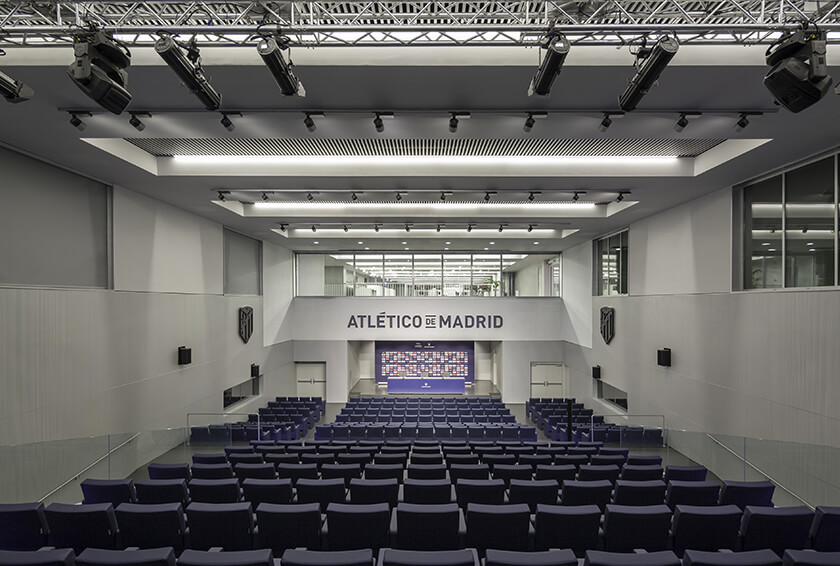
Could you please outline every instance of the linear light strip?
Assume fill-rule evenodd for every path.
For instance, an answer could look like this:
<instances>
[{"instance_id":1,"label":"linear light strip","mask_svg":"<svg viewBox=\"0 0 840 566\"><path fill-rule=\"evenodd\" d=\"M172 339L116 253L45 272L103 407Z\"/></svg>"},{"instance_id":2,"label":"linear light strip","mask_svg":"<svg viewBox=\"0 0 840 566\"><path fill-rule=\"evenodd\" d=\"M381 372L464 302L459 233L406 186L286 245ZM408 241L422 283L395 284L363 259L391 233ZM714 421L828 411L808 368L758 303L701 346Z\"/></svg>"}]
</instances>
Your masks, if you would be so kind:
<instances>
[{"instance_id":1,"label":"linear light strip","mask_svg":"<svg viewBox=\"0 0 840 566\"><path fill-rule=\"evenodd\" d=\"M547 203L543 202L511 203L495 203L491 202L477 203L447 202L428 202L424 203L412 202L375 203L361 202L338 203L334 202L312 202L257 202L251 205L254 209L269 210L296 211L296 210L315 211L319 209L332 210L345 208L352 211L373 210L380 210L384 208L407 209L476 210L498 209L537 210L591 210L600 205L593 203L578 202L570 203Z\"/></svg>"},{"instance_id":2,"label":"linear light strip","mask_svg":"<svg viewBox=\"0 0 840 566\"><path fill-rule=\"evenodd\" d=\"M377 234L381 237L389 235L402 235L408 237L416 235L436 235L440 236L455 235L463 237L465 233L474 236L487 236L494 235L501 238L506 234L529 234L533 236L541 235L549 236L558 232L558 230L550 229L541 229L535 228L529 233L527 229L507 228L500 234L498 229L473 228L470 232L466 233L466 228L452 229L442 228L439 232L434 228L413 228L408 233L404 229L380 228L378 233L372 228L351 228L347 233L341 228L316 228L316 232L312 233L311 229L298 228L290 230L291 235L310 237L314 234L319 234L354 238L362 234L373 236Z\"/></svg>"},{"instance_id":3,"label":"linear light strip","mask_svg":"<svg viewBox=\"0 0 840 566\"><path fill-rule=\"evenodd\" d=\"M476 165L488 164L501 165L601 165L605 166L622 165L646 166L651 165L665 166L674 164L680 157L674 156L555 156L551 157L537 156L530 157L526 156L242 156L220 155L213 156L193 155L175 155L172 159L179 163L198 165L286 165L309 164L323 166L327 159L331 164L352 165L368 165L375 166L384 164L424 165L447 164Z\"/></svg>"}]
</instances>

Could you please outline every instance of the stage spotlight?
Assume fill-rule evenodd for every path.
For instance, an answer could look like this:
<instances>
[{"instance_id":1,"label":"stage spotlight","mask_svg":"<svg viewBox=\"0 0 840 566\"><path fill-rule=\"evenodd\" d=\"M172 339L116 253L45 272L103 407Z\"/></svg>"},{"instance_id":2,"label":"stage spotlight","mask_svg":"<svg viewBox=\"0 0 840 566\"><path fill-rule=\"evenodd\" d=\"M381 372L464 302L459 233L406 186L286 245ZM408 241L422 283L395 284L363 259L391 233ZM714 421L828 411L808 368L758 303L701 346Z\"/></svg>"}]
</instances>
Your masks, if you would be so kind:
<instances>
[{"instance_id":1,"label":"stage spotlight","mask_svg":"<svg viewBox=\"0 0 840 566\"><path fill-rule=\"evenodd\" d=\"M222 97L208 82L201 65L200 52L195 38L185 45L177 42L170 36L163 36L155 42L155 50L180 79L193 95L197 97L207 110L214 111L221 107Z\"/></svg>"},{"instance_id":2,"label":"stage spotlight","mask_svg":"<svg viewBox=\"0 0 840 566\"><path fill-rule=\"evenodd\" d=\"M750 115L747 113L741 113L735 125L735 130L739 132L748 126L750 122L748 116Z\"/></svg>"},{"instance_id":3,"label":"stage spotlight","mask_svg":"<svg viewBox=\"0 0 840 566\"><path fill-rule=\"evenodd\" d=\"M699 112L684 112L679 114L679 118L674 127L675 131L682 132L691 120L699 118L703 114Z\"/></svg>"},{"instance_id":4,"label":"stage spotlight","mask_svg":"<svg viewBox=\"0 0 840 566\"><path fill-rule=\"evenodd\" d=\"M151 113L143 113L137 112L130 114L129 124L139 131L143 131L146 127L144 123L140 120L139 116L151 117Z\"/></svg>"},{"instance_id":5,"label":"stage spotlight","mask_svg":"<svg viewBox=\"0 0 840 566\"><path fill-rule=\"evenodd\" d=\"M532 113L529 113L524 124L523 129L526 132L531 132L535 124L535 120Z\"/></svg>"},{"instance_id":6,"label":"stage spotlight","mask_svg":"<svg viewBox=\"0 0 840 566\"><path fill-rule=\"evenodd\" d=\"M631 192L629 191L618 191L618 194L616 198L616 202L619 203L623 201L625 196L631 194Z\"/></svg>"},{"instance_id":7,"label":"stage spotlight","mask_svg":"<svg viewBox=\"0 0 840 566\"><path fill-rule=\"evenodd\" d=\"M468 224L467 228L467 232L470 233L472 231L473 227L473 225L472 224Z\"/></svg>"},{"instance_id":8,"label":"stage spotlight","mask_svg":"<svg viewBox=\"0 0 840 566\"><path fill-rule=\"evenodd\" d=\"M451 117L449 123L449 129L450 133L456 133L459 125L459 121L455 114L453 113L452 112Z\"/></svg>"},{"instance_id":9,"label":"stage spotlight","mask_svg":"<svg viewBox=\"0 0 840 566\"><path fill-rule=\"evenodd\" d=\"M572 200L573 202L577 202L579 199L579 194L576 190L573 195Z\"/></svg>"},{"instance_id":10,"label":"stage spotlight","mask_svg":"<svg viewBox=\"0 0 840 566\"><path fill-rule=\"evenodd\" d=\"M651 48L647 48L643 45L638 52L635 64L637 68L636 74L630 81L625 91L620 95L618 100L620 109L626 112L634 110L643 97L649 92L678 50L679 44L675 38L663 37Z\"/></svg>"},{"instance_id":11,"label":"stage spotlight","mask_svg":"<svg viewBox=\"0 0 840 566\"><path fill-rule=\"evenodd\" d=\"M305 113L304 123L308 132L312 132L316 131L317 127L310 113Z\"/></svg>"},{"instance_id":12,"label":"stage spotlight","mask_svg":"<svg viewBox=\"0 0 840 566\"><path fill-rule=\"evenodd\" d=\"M485 192L484 201L486 202L490 202L491 198L492 195L496 195L498 193L495 191L487 191Z\"/></svg>"},{"instance_id":13,"label":"stage spotlight","mask_svg":"<svg viewBox=\"0 0 840 566\"><path fill-rule=\"evenodd\" d=\"M502 233L504 228L504 224L500 224L498 231L501 233Z\"/></svg>"},{"instance_id":14,"label":"stage spotlight","mask_svg":"<svg viewBox=\"0 0 840 566\"><path fill-rule=\"evenodd\" d=\"M527 200L530 202L532 202L535 200L535 196L534 192L530 192Z\"/></svg>"},{"instance_id":15,"label":"stage spotlight","mask_svg":"<svg viewBox=\"0 0 840 566\"><path fill-rule=\"evenodd\" d=\"M439 224L437 224L436 228L436 232L440 232L441 230L441 225Z\"/></svg>"},{"instance_id":16,"label":"stage spotlight","mask_svg":"<svg viewBox=\"0 0 840 566\"><path fill-rule=\"evenodd\" d=\"M235 130L236 126L235 125L230 118L228 114L223 113L220 122L224 127L227 131L231 132Z\"/></svg>"},{"instance_id":17,"label":"stage spotlight","mask_svg":"<svg viewBox=\"0 0 840 566\"><path fill-rule=\"evenodd\" d=\"M786 34L767 49L766 62L771 67L764 79L764 84L778 104L795 113L802 111L822 99L828 93L833 79L829 76L826 57L826 33L817 30L811 31L805 29Z\"/></svg>"},{"instance_id":18,"label":"stage spotlight","mask_svg":"<svg viewBox=\"0 0 840 566\"><path fill-rule=\"evenodd\" d=\"M90 98L106 110L114 114L120 114L128 105L133 98L127 89L128 75L126 69L130 66L131 54L127 47L101 31L80 34L74 37L74 49L75 61L67 69L68 74L75 84Z\"/></svg>"},{"instance_id":19,"label":"stage spotlight","mask_svg":"<svg viewBox=\"0 0 840 566\"><path fill-rule=\"evenodd\" d=\"M353 201L357 201L358 199L357 193L356 192L352 192L351 195L351 200Z\"/></svg>"},{"instance_id":20,"label":"stage spotlight","mask_svg":"<svg viewBox=\"0 0 840 566\"><path fill-rule=\"evenodd\" d=\"M281 232L285 232L286 230L286 225L281 223L280 226L280 230Z\"/></svg>"},{"instance_id":21,"label":"stage spotlight","mask_svg":"<svg viewBox=\"0 0 840 566\"><path fill-rule=\"evenodd\" d=\"M405 230L406 232L410 232L410 225L406 224L405 226Z\"/></svg>"},{"instance_id":22,"label":"stage spotlight","mask_svg":"<svg viewBox=\"0 0 840 566\"><path fill-rule=\"evenodd\" d=\"M310 191L308 194L307 192L307 197L306 197L308 201L313 201L314 199L314 198Z\"/></svg>"},{"instance_id":23,"label":"stage spotlight","mask_svg":"<svg viewBox=\"0 0 840 566\"><path fill-rule=\"evenodd\" d=\"M82 132L86 129L86 125L79 117L78 113L71 113L69 122L73 126Z\"/></svg>"},{"instance_id":24,"label":"stage spotlight","mask_svg":"<svg viewBox=\"0 0 840 566\"><path fill-rule=\"evenodd\" d=\"M403 197L402 196L403 193L401 192L397 192L395 196L396 201L401 201Z\"/></svg>"},{"instance_id":25,"label":"stage spotlight","mask_svg":"<svg viewBox=\"0 0 840 566\"><path fill-rule=\"evenodd\" d=\"M529 85L528 92L529 96L534 95L545 96L549 95L553 82L559 74L566 58L570 50L570 43L564 35L560 34L554 36L546 36L541 42L541 48L545 50L545 53L536 74L532 79Z\"/></svg>"},{"instance_id":26,"label":"stage spotlight","mask_svg":"<svg viewBox=\"0 0 840 566\"><path fill-rule=\"evenodd\" d=\"M302 97L306 95L305 89L300 81L294 73L294 65L290 58L288 63L281 52L288 49L286 38L280 37L279 40L274 37L266 37L258 44L257 49L264 63L271 73L280 89L282 94L286 96L292 96L296 95Z\"/></svg>"},{"instance_id":27,"label":"stage spotlight","mask_svg":"<svg viewBox=\"0 0 840 566\"><path fill-rule=\"evenodd\" d=\"M534 226L532 225L528 225L528 227L527 232L530 233L533 231Z\"/></svg>"},{"instance_id":28,"label":"stage spotlight","mask_svg":"<svg viewBox=\"0 0 840 566\"><path fill-rule=\"evenodd\" d=\"M226 194L228 194L224 191L218 191L218 200L224 202L226 199Z\"/></svg>"},{"instance_id":29,"label":"stage spotlight","mask_svg":"<svg viewBox=\"0 0 840 566\"><path fill-rule=\"evenodd\" d=\"M35 93L33 89L25 84L12 78L1 71L0 72L0 94L5 98L7 102L13 103L17 103L26 101L33 97Z\"/></svg>"},{"instance_id":30,"label":"stage spotlight","mask_svg":"<svg viewBox=\"0 0 840 566\"><path fill-rule=\"evenodd\" d=\"M384 124L382 119L377 112L373 121L375 128L375 130L379 133L380 133L384 132Z\"/></svg>"},{"instance_id":31,"label":"stage spotlight","mask_svg":"<svg viewBox=\"0 0 840 566\"><path fill-rule=\"evenodd\" d=\"M311 227L312 232L316 232L316 227L317 226L313 225Z\"/></svg>"},{"instance_id":32,"label":"stage spotlight","mask_svg":"<svg viewBox=\"0 0 840 566\"><path fill-rule=\"evenodd\" d=\"M269 198L266 192L263 192L261 196L262 200L264 201L268 201L269 199Z\"/></svg>"},{"instance_id":33,"label":"stage spotlight","mask_svg":"<svg viewBox=\"0 0 840 566\"><path fill-rule=\"evenodd\" d=\"M374 230L377 234L380 230L380 227L377 223L377 225L374 225Z\"/></svg>"},{"instance_id":34,"label":"stage spotlight","mask_svg":"<svg viewBox=\"0 0 840 566\"><path fill-rule=\"evenodd\" d=\"M611 126L612 122L610 115L607 113L605 113L602 120L599 125L599 130L602 132L606 132L609 127Z\"/></svg>"},{"instance_id":35,"label":"stage spotlight","mask_svg":"<svg viewBox=\"0 0 840 566\"><path fill-rule=\"evenodd\" d=\"M346 234L349 230L347 225L344 225L343 228L343 229Z\"/></svg>"}]
</instances>

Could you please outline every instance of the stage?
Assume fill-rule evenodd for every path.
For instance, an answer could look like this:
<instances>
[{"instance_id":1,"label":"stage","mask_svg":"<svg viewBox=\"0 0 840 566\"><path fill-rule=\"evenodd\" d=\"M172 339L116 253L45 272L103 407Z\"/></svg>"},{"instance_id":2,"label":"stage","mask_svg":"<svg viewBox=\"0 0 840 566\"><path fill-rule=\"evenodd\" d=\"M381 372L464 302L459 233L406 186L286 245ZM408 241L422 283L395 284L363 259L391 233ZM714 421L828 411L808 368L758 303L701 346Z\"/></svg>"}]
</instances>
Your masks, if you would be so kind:
<instances>
[{"instance_id":1,"label":"stage","mask_svg":"<svg viewBox=\"0 0 840 566\"><path fill-rule=\"evenodd\" d=\"M466 388L466 383L464 379L450 378L415 378L391 378L384 382L377 383L381 387L382 383L387 383L387 393L426 394L441 394L446 393L464 395Z\"/></svg>"},{"instance_id":2,"label":"stage","mask_svg":"<svg viewBox=\"0 0 840 566\"><path fill-rule=\"evenodd\" d=\"M387 386L384 382L379 387L374 379L360 379L352 388L349 393L350 396L403 396L416 397L419 393L388 393ZM449 397L501 397L501 393L493 384L490 380L477 380L472 385L466 387L464 394L452 393L429 393L430 396Z\"/></svg>"}]
</instances>

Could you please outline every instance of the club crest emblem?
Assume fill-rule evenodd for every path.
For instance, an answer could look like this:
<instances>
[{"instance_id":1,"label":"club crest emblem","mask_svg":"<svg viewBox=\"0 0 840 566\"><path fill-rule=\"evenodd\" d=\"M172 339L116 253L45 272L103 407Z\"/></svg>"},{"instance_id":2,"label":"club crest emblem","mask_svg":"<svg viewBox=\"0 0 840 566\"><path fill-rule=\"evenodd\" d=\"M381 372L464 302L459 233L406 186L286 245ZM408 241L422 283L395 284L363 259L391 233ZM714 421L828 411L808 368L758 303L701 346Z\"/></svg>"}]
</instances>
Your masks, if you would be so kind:
<instances>
[{"instance_id":1,"label":"club crest emblem","mask_svg":"<svg viewBox=\"0 0 840 566\"><path fill-rule=\"evenodd\" d=\"M615 309L612 307L602 307L600 311L600 332L606 344L609 344L613 339L615 331Z\"/></svg>"},{"instance_id":2,"label":"club crest emblem","mask_svg":"<svg viewBox=\"0 0 840 566\"><path fill-rule=\"evenodd\" d=\"M253 308L249 306L239 308L239 335L245 344L248 342L253 333L254 322L253 321Z\"/></svg>"}]
</instances>

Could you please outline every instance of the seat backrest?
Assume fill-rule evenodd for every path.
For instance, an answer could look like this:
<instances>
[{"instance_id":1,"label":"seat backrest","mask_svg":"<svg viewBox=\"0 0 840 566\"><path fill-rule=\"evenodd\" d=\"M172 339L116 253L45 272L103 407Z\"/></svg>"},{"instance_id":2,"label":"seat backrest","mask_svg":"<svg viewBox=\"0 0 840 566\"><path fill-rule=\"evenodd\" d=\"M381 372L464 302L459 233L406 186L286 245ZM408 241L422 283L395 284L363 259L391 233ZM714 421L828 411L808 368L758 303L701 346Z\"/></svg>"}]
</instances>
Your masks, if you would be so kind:
<instances>
[{"instance_id":1,"label":"seat backrest","mask_svg":"<svg viewBox=\"0 0 840 566\"><path fill-rule=\"evenodd\" d=\"M707 469L703 466L672 466L670 465L665 467L664 477L663 480L667 483L670 481L706 481Z\"/></svg>"},{"instance_id":2,"label":"seat backrest","mask_svg":"<svg viewBox=\"0 0 840 566\"><path fill-rule=\"evenodd\" d=\"M402 483L404 475L404 467L400 464L370 464L365 467L365 470L363 475L365 479L396 479L398 483Z\"/></svg>"},{"instance_id":3,"label":"seat backrest","mask_svg":"<svg viewBox=\"0 0 840 566\"><path fill-rule=\"evenodd\" d=\"M488 547L503 550L528 551L530 523L530 511L527 505L523 504L497 505L487 505L471 503L467 507L466 517L467 533L467 547L476 548L482 556Z\"/></svg>"},{"instance_id":4,"label":"seat backrest","mask_svg":"<svg viewBox=\"0 0 840 566\"><path fill-rule=\"evenodd\" d=\"M226 479L234 477L232 466L228 463L194 463L191 470L193 479Z\"/></svg>"},{"instance_id":5,"label":"seat backrest","mask_svg":"<svg viewBox=\"0 0 840 566\"><path fill-rule=\"evenodd\" d=\"M199 503L193 502L187 507L186 512L190 529L189 544L191 549L198 550L206 550L212 547L222 547L224 551L239 551L252 549L254 524L251 505L247 502L235 503Z\"/></svg>"},{"instance_id":6,"label":"seat backrest","mask_svg":"<svg viewBox=\"0 0 840 566\"><path fill-rule=\"evenodd\" d=\"M607 480L614 484L618 478L620 473L620 468L616 465L580 465L578 477L580 481L584 481Z\"/></svg>"},{"instance_id":7,"label":"seat backrest","mask_svg":"<svg viewBox=\"0 0 840 566\"><path fill-rule=\"evenodd\" d=\"M274 566L274 556L271 550L265 549L260 550L252 550L228 552L213 552L194 550L185 550L178 559L178 566Z\"/></svg>"},{"instance_id":8,"label":"seat backrest","mask_svg":"<svg viewBox=\"0 0 840 566\"><path fill-rule=\"evenodd\" d=\"M182 479L187 480L191 479L190 465L186 463L172 464L151 463L147 465L147 471L150 479Z\"/></svg>"},{"instance_id":9,"label":"seat backrest","mask_svg":"<svg viewBox=\"0 0 840 566\"><path fill-rule=\"evenodd\" d=\"M91 547L95 548L116 549L117 524L112 503L91 504L82 506L57 503L52 503L45 510L45 515L51 531L50 541L52 546L59 548L73 548L78 555L84 548Z\"/></svg>"},{"instance_id":10,"label":"seat backrest","mask_svg":"<svg viewBox=\"0 0 840 566\"><path fill-rule=\"evenodd\" d=\"M212 503L235 503L240 501L240 488L238 480L234 478L216 479L212 480L196 479L191 480L188 485L191 502Z\"/></svg>"},{"instance_id":11,"label":"seat backrest","mask_svg":"<svg viewBox=\"0 0 840 566\"><path fill-rule=\"evenodd\" d=\"M235 467L238 464L260 464L264 463L263 456L262 454L254 453L233 453L228 456L228 460L231 465Z\"/></svg>"},{"instance_id":12,"label":"seat backrest","mask_svg":"<svg viewBox=\"0 0 840 566\"><path fill-rule=\"evenodd\" d=\"M279 478L286 478L291 479L293 486L296 485L297 481L302 478L314 479L318 479L318 470L316 464L295 464L277 463L276 468ZM322 466L322 469L327 466L326 465Z\"/></svg>"},{"instance_id":13,"label":"seat backrest","mask_svg":"<svg viewBox=\"0 0 840 566\"><path fill-rule=\"evenodd\" d=\"M665 502L672 510L678 505L707 506L717 505L719 500L720 484L713 481L682 481L672 480L667 485Z\"/></svg>"},{"instance_id":14,"label":"seat backrest","mask_svg":"<svg viewBox=\"0 0 840 566\"><path fill-rule=\"evenodd\" d=\"M562 486L563 482L567 480L576 480L577 474L577 469L572 465L543 465L541 464L536 466L535 474L534 476L536 480L545 480L552 479L557 481Z\"/></svg>"},{"instance_id":15,"label":"seat backrest","mask_svg":"<svg viewBox=\"0 0 840 566\"><path fill-rule=\"evenodd\" d=\"M186 479L180 478L178 479L161 479L139 480L135 483L135 487L137 496L137 502L143 504L180 503L183 507L189 503L189 496Z\"/></svg>"},{"instance_id":16,"label":"seat backrest","mask_svg":"<svg viewBox=\"0 0 840 566\"><path fill-rule=\"evenodd\" d=\"M255 541L255 545L261 548L270 548L279 557L286 549L295 548L307 548L311 550L319 550L321 546L321 515L319 503L284 505L263 503L257 507L256 512L259 528Z\"/></svg>"},{"instance_id":17,"label":"seat backrest","mask_svg":"<svg viewBox=\"0 0 840 566\"><path fill-rule=\"evenodd\" d=\"M290 479L263 479L247 478L242 483L242 488L244 499L252 504L253 509L262 503L285 504L291 503L293 495L292 485Z\"/></svg>"},{"instance_id":18,"label":"seat backrest","mask_svg":"<svg viewBox=\"0 0 840 566\"><path fill-rule=\"evenodd\" d=\"M452 464L449 469L450 480L455 485L459 479L470 479L475 480L490 479L490 469L488 465L484 464L463 465L457 464Z\"/></svg>"},{"instance_id":19,"label":"seat backrest","mask_svg":"<svg viewBox=\"0 0 840 566\"><path fill-rule=\"evenodd\" d=\"M738 550L738 534L742 513L736 505L711 506L677 505L674 510L672 529L673 550L681 558L687 549L710 551L714 551L722 549Z\"/></svg>"},{"instance_id":20,"label":"seat backrest","mask_svg":"<svg viewBox=\"0 0 840 566\"><path fill-rule=\"evenodd\" d=\"M613 499L616 504L623 505L661 505L664 501L666 486L662 480L630 481L632 480L617 480L615 484L614 497Z\"/></svg>"},{"instance_id":21,"label":"seat backrest","mask_svg":"<svg viewBox=\"0 0 840 566\"><path fill-rule=\"evenodd\" d=\"M836 552L840 551L840 536L837 535L840 531L840 507L816 506L814 519L809 534L811 541L811 547L815 550L822 552Z\"/></svg>"},{"instance_id":22,"label":"seat backrest","mask_svg":"<svg viewBox=\"0 0 840 566\"><path fill-rule=\"evenodd\" d=\"M587 550L598 549L601 512L597 505L566 506L538 504L535 515L535 548L538 552L552 548L570 548L576 556L583 557Z\"/></svg>"},{"instance_id":23,"label":"seat backrest","mask_svg":"<svg viewBox=\"0 0 840 566\"><path fill-rule=\"evenodd\" d=\"M172 548L163 548L128 550L111 550L88 548L76 558L76 566L112 566L116 565L135 566L175 566L176 562L175 553Z\"/></svg>"},{"instance_id":24,"label":"seat backrest","mask_svg":"<svg viewBox=\"0 0 840 566\"><path fill-rule=\"evenodd\" d=\"M567 548L555 549L538 552L521 552L490 549L486 550L486 558L484 562L485 566L577 566L578 563L574 552Z\"/></svg>"},{"instance_id":25,"label":"seat backrest","mask_svg":"<svg viewBox=\"0 0 840 566\"><path fill-rule=\"evenodd\" d=\"M528 465L521 465L515 464L511 465L503 464L497 464L493 467L492 476L495 479L500 479L504 481L506 486L510 486L510 481L514 479L523 480L530 480L532 477L532 468Z\"/></svg>"},{"instance_id":26,"label":"seat backrest","mask_svg":"<svg viewBox=\"0 0 840 566\"><path fill-rule=\"evenodd\" d=\"M397 531L396 548L408 550L451 550L459 548L460 543L459 530L462 513L456 504L429 505L423 504L399 503L395 511L397 522Z\"/></svg>"},{"instance_id":27,"label":"seat backrest","mask_svg":"<svg viewBox=\"0 0 840 566\"><path fill-rule=\"evenodd\" d=\"M237 463L234 467L234 472L240 482L241 482L248 478L263 479L276 479L277 477L276 471L273 463Z\"/></svg>"},{"instance_id":28,"label":"seat backrest","mask_svg":"<svg viewBox=\"0 0 840 566\"><path fill-rule=\"evenodd\" d=\"M626 459L623 455L614 455L606 454L608 455L595 454L590 457L590 465L604 466L607 465L615 465L621 468L625 465Z\"/></svg>"},{"instance_id":29,"label":"seat backrest","mask_svg":"<svg viewBox=\"0 0 840 566\"><path fill-rule=\"evenodd\" d=\"M378 566L415 566L427 564L433 564L439 566L481 566L475 549L446 550L436 551L427 551L392 549L382 549L379 554L377 562Z\"/></svg>"},{"instance_id":30,"label":"seat backrest","mask_svg":"<svg viewBox=\"0 0 840 566\"><path fill-rule=\"evenodd\" d=\"M643 549L649 552L659 551L668 549L669 543L669 533L672 517L670 509L665 504L646 506L631 506L608 504L605 511L603 531L604 535L604 550L611 552L631 552L635 549Z\"/></svg>"},{"instance_id":31,"label":"seat backrest","mask_svg":"<svg viewBox=\"0 0 840 566\"><path fill-rule=\"evenodd\" d=\"M326 511L327 518L325 528L327 543L330 550L344 550L371 549L375 552L389 546L389 535L390 513L388 505L383 503L356 505L330 503Z\"/></svg>"},{"instance_id":32,"label":"seat backrest","mask_svg":"<svg viewBox=\"0 0 840 566\"><path fill-rule=\"evenodd\" d=\"M637 481L662 480L663 476L663 469L657 465L634 465L628 464L623 467L619 478L625 480Z\"/></svg>"},{"instance_id":33,"label":"seat backrest","mask_svg":"<svg viewBox=\"0 0 840 566\"><path fill-rule=\"evenodd\" d=\"M840 563L840 553L836 552L822 552L810 550L786 550L783 556L782 563L783 566L832 566Z\"/></svg>"},{"instance_id":34,"label":"seat backrest","mask_svg":"<svg viewBox=\"0 0 840 566\"><path fill-rule=\"evenodd\" d=\"M75 555L72 549L67 548L63 549L58 549L37 551L25 550L14 551L8 550L0 550L0 566L74 566L75 562Z\"/></svg>"},{"instance_id":35,"label":"seat backrest","mask_svg":"<svg viewBox=\"0 0 840 566\"><path fill-rule=\"evenodd\" d=\"M415 465L409 464L407 468L407 477L413 479L423 479L427 480L446 479L447 469L445 465Z\"/></svg>"},{"instance_id":36,"label":"seat backrest","mask_svg":"<svg viewBox=\"0 0 840 566\"><path fill-rule=\"evenodd\" d=\"M318 503L322 513L326 511L327 506L331 503L344 503L346 496L346 490L343 478L316 479L302 478L298 480L296 490L298 503Z\"/></svg>"},{"instance_id":37,"label":"seat backrest","mask_svg":"<svg viewBox=\"0 0 840 566\"><path fill-rule=\"evenodd\" d=\"M284 566L317 566L321 565L338 566L370 566L373 562L373 553L370 549L358 550L325 552L314 550L288 549L282 555L281 563Z\"/></svg>"},{"instance_id":38,"label":"seat backrest","mask_svg":"<svg viewBox=\"0 0 840 566\"><path fill-rule=\"evenodd\" d=\"M49 530L42 502L34 503L0 504L0 549L11 551L33 551L48 545Z\"/></svg>"},{"instance_id":39,"label":"seat backrest","mask_svg":"<svg viewBox=\"0 0 840 566\"><path fill-rule=\"evenodd\" d=\"M595 550L586 551L584 566L681 566L679 558L671 551L664 551L635 554L608 552Z\"/></svg>"},{"instance_id":40,"label":"seat backrest","mask_svg":"<svg viewBox=\"0 0 840 566\"><path fill-rule=\"evenodd\" d=\"M180 503L151 504L151 505L123 503L114 510L120 530L121 541L124 546L144 549L168 547L174 548L176 554L180 554L184 550L186 529L183 508Z\"/></svg>"},{"instance_id":41,"label":"seat backrest","mask_svg":"<svg viewBox=\"0 0 840 566\"><path fill-rule=\"evenodd\" d=\"M509 497L510 503L524 503L528 505L531 512L535 513L538 504L557 505L560 486L556 480L527 480L511 479L509 485Z\"/></svg>"},{"instance_id":42,"label":"seat backrest","mask_svg":"<svg viewBox=\"0 0 840 566\"><path fill-rule=\"evenodd\" d=\"M718 503L722 505L729 504L734 504L739 506L743 510L749 505L754 506L773 507L772 498L775 488L771 481L730 481L724 480L721 486Z\"/></svg>"},{"instance_id":43,"label":"seat backrest","mask_svg":"<svg viewBox=\"0 0 840 566\"><path fill-rule=\"evenodd\" d=\"M781 560L772 550L766 549L733 553L704 551L696 550L686 550L683 562L684 566L781 566Z\"/></svg>"},{"instance_id":44,"label":"seat backrest","mask_svg":"<svg viewBox=\"0 0 840 566\"><path fill-rule=\"evenodd\" d=\"M110 480L96 479L86 479L80 483L84 498L83 504L111 503L113 507L125 502L133 503L136 502L136 493L133 480L129 479Z\"/></svg>"},{"instance_id":45,"label":"seat backrest","mask_svg":"<svg viewBox=\"0 0 840 566\"><path fill-rule=\"evenodd\" d=\"M349 491L350 501L354 504L387 503L391 509L396 506L398 502L399 492L399 481L393 478L387 479L361 479L355 478L351 480Z\"/></svg>"},{"instance_id":46,"label":"seat backrest","mask_svg":"<svg viewBox=\"0 0 840 566\"><path fill-rule=\"evenodd\" d=\"M488 480L488 479L477 480L465 479L458 479L455 485L457 503L460 508L465 509L469 503L475 503L493 505L503 505L505 498L505 484L503 480L499 479Z\"/></svg>"},{"instance_id":47,"label":"seat backrest","mask_svg":"<svg viewBox=\"0 0 840 566\"><path fill-rule=\"evenodd\" d=\"M740 528L741 542L743 551L770 548L780 557L784 554L785 549L801 550L809 547L809 533L814 517L814 512L805 506L785 507L774 508L748 505L744 511Z\"/></svg>"},{"instance_id":48,"label":"seat backrest","mask_svg":"<svg viewBox=\"0 0 840 566\"><path fill-rule=\"evenodd\" d=\"M427 504L442 504L452 502L453 498L452 494L453 487L448 479L436 479L432 480L416 479L409 478L404 481L403 490L403 499L406 503Z\"/></svg>"},{"instance_id":49,"label":"seat backrest","mask_svg":"<svg viewBox=\"0 0 840 566\"><path fill-rule=\"evenodd\" d=\"M223 453L197 453L192 455L192 459L193 465L200 464L227 464L227 456Z\"/></svg>"},{"instance_id":50,"label":"seat backrest","mask_svg":"<svg viewBox=\"0 0 840 566\"><path fill-rule=\"evenodd\" d=\"M608 480L590 481L575 481L569 480L563 482L561 493L561 500L563 505L588 505L592 504L596 505L603 511L610 500L612 491L612 485Z\"/></svg>"}]
</instances>

